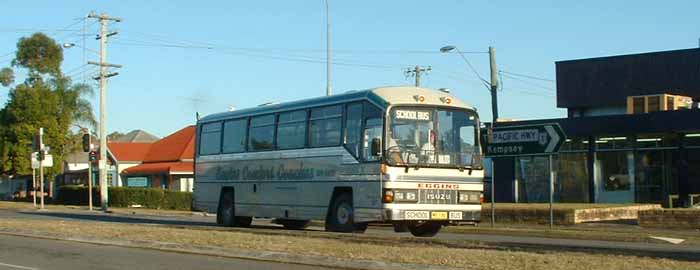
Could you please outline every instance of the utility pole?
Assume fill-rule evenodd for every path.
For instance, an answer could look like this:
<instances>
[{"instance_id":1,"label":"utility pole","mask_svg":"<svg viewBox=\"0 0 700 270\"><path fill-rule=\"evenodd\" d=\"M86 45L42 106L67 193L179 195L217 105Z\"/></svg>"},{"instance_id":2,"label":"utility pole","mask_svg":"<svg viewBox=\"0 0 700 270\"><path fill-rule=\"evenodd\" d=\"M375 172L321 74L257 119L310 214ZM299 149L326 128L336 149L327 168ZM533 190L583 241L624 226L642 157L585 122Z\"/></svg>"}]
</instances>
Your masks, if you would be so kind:
<instances>
[{"instance_id":1,"label":"utility pole","mask_svg":"<svg viewBox=\"0 0 700 270\"><path fill-rule=\"evenodd\" d=\"M327 54L327 80L326 95L328 96L332 95L331 74L332 59L331 48L331 22L329 10L329 0L326 0L325 3L326 10L327 28L327 46L326 50Z\"/></svg>"},{"instance_id":2,"label":"utility pole","mask_svg":"<svg viewBox=\"0 0 700 270\"><path fill-rule=\"evenodd\" d=\"M108 206L108 193L107 170L107 158L106 113L106 102L107 78L118 75L118 73L113 73L107 74L107 68L110 67L121 68L121 65L109 64L106 62L107 54L107 38L117 34L117 32L108 33L107 28L108 21L122 22L120 18L111 17L104 13L98 15L93 12L88 15L88 18L98 19L100 23L101 27L100 35L96 38L100 40L100 63L90 62L87 63L97 65L100 67L100 76L95 78L100 80L100 140L99 173L100 190L102 210L107 212Z\"/></svg>"},{"instance_id":3,"label":"utility pole","mask_svg":"<svg viewBox=\"0 0 700 270\"><path fill-rule=\"evenodd\" d=\"M493 124L494 126L498 119L498 104L497 99L498 79L497 75L498 71L496 64L495 52L495 48L490 46L489 48L490 70L490 85L492 104Z\"/></svg>"},{"instance_id":4,"label":"utility pole","mask_svg":"<svg viewBox=\"0 0 700 270\"><path fill-rule=\"evenodd\" d=\"M44 211L44 182L43 163L44 157L45 157L43 141L43 128L39 128L38 139L39 152L38 155L39 164L40 194L40 209Z\"/></svg>"},{"instance_id":5,"label":"utility pole","mask_svg":"<svg viewBox=\"0 0 700 270\"><path fill-rule=\"evenodd\" d=\"M405 72L406 77L411 76L415 77L415 85L416 87L420 87L421 81L421 73L428 72L432 70L430 66L426 68L423 68L418 65L413 68L408 68Z\"/></svg>"}]
</instances>

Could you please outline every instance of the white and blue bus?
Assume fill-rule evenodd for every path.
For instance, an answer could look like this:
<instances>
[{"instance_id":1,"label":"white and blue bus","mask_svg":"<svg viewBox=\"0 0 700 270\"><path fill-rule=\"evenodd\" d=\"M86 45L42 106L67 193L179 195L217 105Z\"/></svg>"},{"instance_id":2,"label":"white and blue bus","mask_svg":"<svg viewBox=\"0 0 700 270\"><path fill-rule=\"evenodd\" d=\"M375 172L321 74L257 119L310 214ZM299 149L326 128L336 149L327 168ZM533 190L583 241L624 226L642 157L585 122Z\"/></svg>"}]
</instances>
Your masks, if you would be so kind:
<instances>
[{"instance_id":1,"label":"white and blue bus","mask_svg":"<svg viewBox=\"0 0 700 270\"><path fill-rule=\"evenodd\" d=\"M325 230L337 232L363 232L369 223L392 223L396 231L408 231L417 236L433 236L445 225L467 222L478 222L480 218L484 175L479 137L479 118L475 109L446 92L416 87L385 87L284 103L263 105L252 108L209 115L198 120L197 125L194 196L196 209L217 214L217 223L227 226L250 226L252 218L272 218L288 229L304 229L311 220L325 220Z\"/></svg>"}]
</instances>

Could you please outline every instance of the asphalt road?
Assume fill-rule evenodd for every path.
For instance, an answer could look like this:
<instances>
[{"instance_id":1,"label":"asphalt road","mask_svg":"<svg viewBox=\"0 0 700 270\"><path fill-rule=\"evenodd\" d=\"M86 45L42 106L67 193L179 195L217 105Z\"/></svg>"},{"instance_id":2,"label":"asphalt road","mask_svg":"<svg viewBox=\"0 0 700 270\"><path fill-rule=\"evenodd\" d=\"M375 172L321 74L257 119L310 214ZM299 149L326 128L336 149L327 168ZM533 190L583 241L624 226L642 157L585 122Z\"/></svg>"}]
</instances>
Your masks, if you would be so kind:
<instances>
[{"instance_id":1,"label":"asphalt road","mask_svg":"<svg viewBox=\"0 0 700 270\"><path fill-rule=\"evenodd\" d=\"M443 232L437 235L436 239L451 240L457 240L487 243L492 246L506 248L533 248L537 250L578 250L617 254L675 258L683 258L693 260L700 260L700 247L695 246L631 242L623 242L592 240L564 239L541 237L513 236L501 235L450 233ZM215 217L195 216L157 216L118 214L105 214L97 211L89 212L82 210L52 210L41 212L34 210L17 211L13 210L0 210L0 218L61 219L69 219L85 221L100 221L139 224L152 224L190 226L204 226L215 229L220 227L215 226ZM397 236L393 229L385 227L370 227L365 234L379 237L388 236ZM282 229L280 225L271 224L266 220L256 219L253 224L257 229ZM317 231L323 231L321 227L311 227L306 230ZM398 236L413 237L408 233L403 233Z\"/></svg>"},{"instance_id":2,"label":"asphalt road","mask_svg":"<svg viewBox=\"0 0 700 270\"><path fill-rule=\"evenodd\" d=\"M157 251L145 249L86 244L73 242L0 235L0 270L27 270L46 269L65 270L88 269L165 269L169 270L178 269L239 269L243 270L252 269L288 270L315 270L332 269L328 268L301 265L287 264L235 259Z\"/></svg>"}]
</instances>

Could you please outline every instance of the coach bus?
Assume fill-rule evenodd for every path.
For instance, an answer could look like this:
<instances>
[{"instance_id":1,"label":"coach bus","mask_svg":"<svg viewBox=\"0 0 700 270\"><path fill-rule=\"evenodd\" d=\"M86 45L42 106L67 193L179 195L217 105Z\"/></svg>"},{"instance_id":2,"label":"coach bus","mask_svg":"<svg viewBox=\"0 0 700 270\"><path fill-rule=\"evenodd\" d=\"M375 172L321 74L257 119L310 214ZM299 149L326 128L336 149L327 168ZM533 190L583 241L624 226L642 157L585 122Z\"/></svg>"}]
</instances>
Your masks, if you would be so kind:
<instances>
[{"instance_id":1,"label":"coach bus","mask_svg":"<svg viewBox=\"0 0 700 270\"><path fill-rule=\"evenodd\" d=\"M194 203L196 209L217 214L217 223L227 226L250 226L253 218L271 218L288 229L303 229L313 220L324 220L326 231L343 232L363 232L369 223L389 223L398 232L410 231L414 236L433 237L444 225L479 222L480 218L484 172L479 137L479 118L475 109L445 91L414 87L385 87L283 103L271 103L251 108L208 115L198 120L195 165Z\"/></svg>"}]
</instances>

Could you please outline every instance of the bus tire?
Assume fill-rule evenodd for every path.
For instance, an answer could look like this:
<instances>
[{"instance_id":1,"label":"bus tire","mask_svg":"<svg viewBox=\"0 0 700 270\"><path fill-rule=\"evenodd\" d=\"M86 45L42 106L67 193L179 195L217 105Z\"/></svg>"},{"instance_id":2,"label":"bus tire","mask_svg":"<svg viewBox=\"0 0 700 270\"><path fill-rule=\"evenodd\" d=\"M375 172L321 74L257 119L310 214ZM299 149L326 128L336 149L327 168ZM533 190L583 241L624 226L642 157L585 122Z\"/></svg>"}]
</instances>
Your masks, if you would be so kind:
<instances>
[{"instance_id":1,"label":"bus tire","mask_svg":"<svg viewBox=\"0 0 700 270\"><path fill-rule=\"evenodd\" d=\"M234 226L239 227L243 227L247 228L251 226L252 222L252 217L236 216Z\"/></svg>"},{"instance_id":2,"label":"bus tire","mask_svg":"<svg viewBox=\"0 0 700 270\"><path fill-rule=\"evenodd\" d=\"M220 197L217 213L217 224L227 227L233 227L236 223L234 203L234 194L233 190L222 190Z\"/></svg>"},{"instance_id":3,"label":"bus tire","mask_svg":"<svg viewBox=\"0 0 700 270\"><path fill-rule=\"evenodd\" d=\"M442 228L442 224L441 224L437 222L421 222L423 223L419 223L409 224L408 228L412 235L416 236L417 237L432 237L436 235L440 230Z\"/></svg>"},{"instance_id":4,"label":"bus tire","mask_svg":"<svg viewBox=\"0 0 700 270\"><path fill-rule=\"evenodd\" d=\"M326 231L337 232L355 232L357 229L355 225L353 220L354 210L352 197L351 193L344 192L337 195L332 201L331 207L329 210L329 214L328 218L325 223L325 227Z\"/></svg>"},{"instance_id":5,"label":"bus tire","mask_svg":"<svg viewBox=\"0 0 700 270\"><path fill-rule=\"evenodd\" d=\"M277 221L277 223L282 225L285 229L294 230L302 230L308 227L311 221L307 220L297 220L285 219L281 219Z\"/></svg>"}]
</instances>

